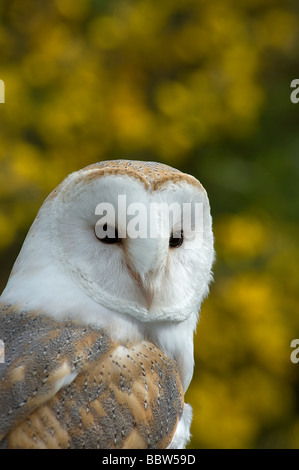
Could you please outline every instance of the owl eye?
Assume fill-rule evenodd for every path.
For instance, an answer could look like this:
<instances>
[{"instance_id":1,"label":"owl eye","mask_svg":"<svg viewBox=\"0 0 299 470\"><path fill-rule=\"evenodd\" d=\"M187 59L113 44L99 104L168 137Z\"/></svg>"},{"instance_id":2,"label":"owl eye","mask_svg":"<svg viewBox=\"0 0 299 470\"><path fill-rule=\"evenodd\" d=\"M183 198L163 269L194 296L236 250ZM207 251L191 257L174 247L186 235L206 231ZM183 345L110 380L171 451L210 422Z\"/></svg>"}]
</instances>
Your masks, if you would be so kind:
<instances>
[{"instance_id":1,"label":"owl eye","mask_svg":"<svg viewBox=\"0 0 299 470\"><path fill-rule=\"evenodd\" d=\"M173 248L177 248L181 246L183 244L184 238L183 231L181 230L177 230L172 233L169 239L169 246Z\"/></svg>"},{"instance_id":2,"label":"owl eye","mask_svg":"<svg viewBox=\"0 0 299 470\"><path fill-rule=\"evenodd\" d=\"M113 226L108 226L106 222L103 226L96 226L95 229L95 234L98 239L103 243L108 244L112 244L119 243L121 242L121 238L119 238L117 228Z\"/></svg>"}]
</instances>

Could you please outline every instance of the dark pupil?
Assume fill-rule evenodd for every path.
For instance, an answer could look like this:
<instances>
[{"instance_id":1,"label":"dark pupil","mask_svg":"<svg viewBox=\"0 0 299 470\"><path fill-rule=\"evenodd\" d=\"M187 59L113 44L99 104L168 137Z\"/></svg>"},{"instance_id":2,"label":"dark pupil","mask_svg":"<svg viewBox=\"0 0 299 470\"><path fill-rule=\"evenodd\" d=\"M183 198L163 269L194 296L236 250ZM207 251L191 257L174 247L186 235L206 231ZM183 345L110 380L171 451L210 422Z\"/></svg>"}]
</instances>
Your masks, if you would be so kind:
<instances>
[{"instance_id":1,"label":"dark pupil","mask_svg":"<svg viewBox=\"0 0 299 470\"><path fill-rule=\"evenodd\" d=\"M102 242L107 244L111 244L120 242L121 240L118 235L118 231L115 227L109 226L108 226L106 222L103 226L95 228L95 234L98 239Z\"/></svg>"},{"instance_id":2,"label":"dark pupil","mask_svg":"<svg viewBox=\"0 0 299 470\"><path fill-rule=\"evenodd\" d=\"M183 242L184 239L182 230L177 230L179 231L174 231L170 237L169 241L169 245L170 247L174 247L176 248L181 246Z\"/></svg>"}]
</instances>

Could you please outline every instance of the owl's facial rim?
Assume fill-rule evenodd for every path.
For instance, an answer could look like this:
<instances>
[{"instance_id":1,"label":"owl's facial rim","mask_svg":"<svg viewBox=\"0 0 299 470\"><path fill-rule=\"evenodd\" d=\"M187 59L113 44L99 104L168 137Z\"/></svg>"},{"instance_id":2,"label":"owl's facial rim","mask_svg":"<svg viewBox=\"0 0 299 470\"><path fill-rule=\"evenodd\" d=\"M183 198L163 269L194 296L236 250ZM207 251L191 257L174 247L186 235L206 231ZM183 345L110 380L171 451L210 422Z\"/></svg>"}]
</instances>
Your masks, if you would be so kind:
<instances>
[{"instance_id":1,"label":"owl's facial rim","mask_svg":"<svg viewBox=\"0 0 299 470\"><path fill-rule=\"evenodd\" d=\"M186 301L184 305L177 305L164 302L164 305L157 306L154 301L158 282L153 286L150 281L150 275L145 276L136 268L135 263L128 261L128 257L124 257L122 266L126 266L127 273L135 286L135 293L131 299L117 298L117 289L110 293L100 286L95 279L88 276L84 271L70 266L66 269L75 281L89 296L93 301L115 310L135 317L142 321L162 320L183 321L199 307L201 301ZM183 181L176 183L169 181L158 190L146 189L144 185L132 177L120 175L106 175L99 178L88 178L87 183L84 179L84 174L74 176L73 181L69 181L67 185L61 189L51 201L54 212L62 202L67 204L79 201L81 196L92 192L95 187L104 185L106 191L116 186L118 181L121 187L126 186L126 190L130 193L130 189L134 184L133 194L148 201L148 198L155 197L163 198L163 195L179 194L184 190L199 194L208 209L208 202L205 191L194 187ZM123 251L123 246L128 244L127 239L124 243L121 239L116 243L104 243L98 239L94 233L94 226L91 222L93 232L92 236L98 245L103 245L105 249ZM171 252L178 253L183 249L181 245L169 248L169 238L167 244L167 256L165 247L161 248L165 255L164 261L167 262ZM62 263L66 266L65 255L60 251ZM129 282L129 289L134 290ZM152 270L154 276L156 270ZM201 297L205 294L202 292Z\"/></svg>"}]
</instances>

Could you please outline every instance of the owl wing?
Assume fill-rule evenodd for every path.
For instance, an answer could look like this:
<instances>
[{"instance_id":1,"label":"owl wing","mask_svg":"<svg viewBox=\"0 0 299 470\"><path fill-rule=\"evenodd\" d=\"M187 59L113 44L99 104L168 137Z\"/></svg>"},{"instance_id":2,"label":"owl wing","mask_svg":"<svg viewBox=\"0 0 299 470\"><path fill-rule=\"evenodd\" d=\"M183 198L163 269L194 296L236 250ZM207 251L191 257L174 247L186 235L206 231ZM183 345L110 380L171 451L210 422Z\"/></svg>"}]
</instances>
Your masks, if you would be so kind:
<instances>
[{"instance_id":1,"label":"owl wing","mask_svg":"<svg viewBox=\"0 0 299 470\"><path fill-rule=\"evenodd\" d=\"M165 448L170 444L183 411L183 392L176 363L163 354L154 344L144 341L128 348L112 341L106 333L71 322L58 322L44 316L17 312L13 308L3 307L1 314L0 337L5 343L5 363L0 365L0 448L136 448Z\"/></svg>"}]
</instances>

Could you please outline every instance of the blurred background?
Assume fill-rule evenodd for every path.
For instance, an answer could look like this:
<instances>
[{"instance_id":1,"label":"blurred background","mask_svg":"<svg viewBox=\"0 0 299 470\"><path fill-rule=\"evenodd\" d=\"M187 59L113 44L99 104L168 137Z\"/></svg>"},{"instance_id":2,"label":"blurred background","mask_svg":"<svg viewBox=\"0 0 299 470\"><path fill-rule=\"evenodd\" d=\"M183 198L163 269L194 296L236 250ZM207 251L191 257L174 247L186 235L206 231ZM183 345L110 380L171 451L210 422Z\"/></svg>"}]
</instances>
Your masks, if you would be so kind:
<instances>
[{"instance_id":1,"label":"blurred background","mask_svg":"<svg viewBox=\"0 0 299 470\"><path fill-rule=\"evenodd\" d=\"M12 0L0 4L0 77L5 83L5 103L0 105L0 285L2 291L27 231L45 197L69 173L97 161L118 158L152 160L166 163L196 176L207 189L212 209L217 256L209 299L204 302L195 340L195 374L186 398L194 410L190 448L299 448L299 365L290 361L292 339L299 338L299 274L298 223L299 201L299 105L291 102L291 81L299 76L299 2L272 0L165 0L158 2L151 0L58 0L54 1Z\"/></svg>"}]
</instances>

